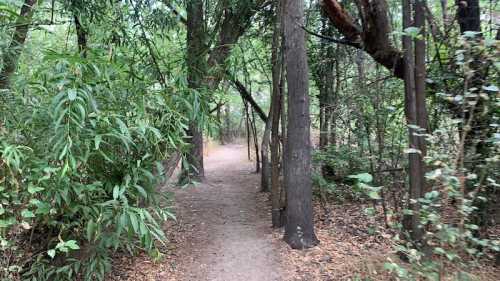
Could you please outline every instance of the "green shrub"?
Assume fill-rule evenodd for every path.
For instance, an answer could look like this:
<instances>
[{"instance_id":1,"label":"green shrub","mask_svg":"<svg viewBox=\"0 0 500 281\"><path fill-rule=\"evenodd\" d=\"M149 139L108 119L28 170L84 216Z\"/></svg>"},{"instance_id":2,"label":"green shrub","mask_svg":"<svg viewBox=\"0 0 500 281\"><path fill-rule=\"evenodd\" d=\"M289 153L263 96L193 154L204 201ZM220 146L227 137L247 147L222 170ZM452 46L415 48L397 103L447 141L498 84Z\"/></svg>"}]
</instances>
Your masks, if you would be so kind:
<instances>
[{"instance_id":1,"label":"green shrub","mask_svg":"<svg viewBox=\"0 0 500 281\"><path fill-rule=\"evenodd\" d=\"M33 78L30 83L10 94L4 105L0 135L1 168L0 173L0 280L74 280L76 275L87 280L103 280L105 274L110 268L110 253L117 250L137 251L142 250L158 256L157 244L167 240L160 224L169 217L173 217L168 208L168 195L159 191L157 187L162 177L162 167L159 161L164 159L175 149L182 146L185 118L175 108L188 103L170 93L164 93L140 81L130 82L124 66L94 59L83 60L78 56L52 53L46 56L46 65Z\"/></svg>"}]
</instances>

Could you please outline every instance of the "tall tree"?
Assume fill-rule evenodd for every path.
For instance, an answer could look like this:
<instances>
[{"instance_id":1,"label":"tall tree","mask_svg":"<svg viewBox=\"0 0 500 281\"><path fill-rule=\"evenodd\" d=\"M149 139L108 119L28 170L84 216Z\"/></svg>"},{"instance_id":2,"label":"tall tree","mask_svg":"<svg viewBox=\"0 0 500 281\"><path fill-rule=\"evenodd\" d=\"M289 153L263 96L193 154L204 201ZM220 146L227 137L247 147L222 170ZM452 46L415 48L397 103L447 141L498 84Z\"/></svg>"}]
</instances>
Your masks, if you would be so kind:
<instances>
[{"instance_id":1,"label":"tall tree","mask_svg":"<svg viewBox=\"0 0 500 281\"><path fill-rule=\"evenodd\" d=\"M272 54L271 58L272 72L272 89L270 117L271 121L271 190L272 212L272 223L273 227L282 227L284 222L284 214L282 206L282 186L279 179L280 177L280 147L279 130L282 100L282 88L280 84L282 77L282 66L283 62L281 59L283 50L282 47L283 32L282 25L282 4L280 1L276 1L275 8L275 20L272 43Z\"/></svg>"},{"instance_id":2,"label":"tall tree","mask_svg":"<svg viewBox=\"0 0 500 281\"><path fill-rule=\"evenodd\" d=\"M187 1L187 53L186 57L187 65L187 76L189 88L194 91L202 90L207 68L206 63L206 42L205 38L206 34L204 18L204 6L202 0ZM184 174L181 178L182 181L191 180L200 181L204 180L203 152L203 131L199 124L195 120L191 120L187 133L191 147L187 158L188 166L184 168Z\"/></svg>"},{"instance_id":3,"label":"tall tree","mask_svg":"<svg viewBox=\"0 0 500 281\"><path fill-rule=\"evenodd\" d=\"M284 240L294 249L302 249L312 247L319 243L314 231L312 200L311 161L310 122L309 97L308 92L309 83L307 55L305 45L305 32L302 28L304 21L304 0L285 0L284 5L284 20L285 54L286 73L288 94L287 142L285 148L285 167L284 182L287 193L286 219Z\"/></svg>"},{"instance_id":4,"label":"tall tree","mask_svg":"<svg viewBox=\"0 0 500 281\"><path fill-rule=\"evenodd\" d=\"M418 199L423 197L425 192L425 169L423 158L426 152L425 139L421 137L422 132L427 129L427 114L425 102L425 36L416 36L414 43L412 37L407 34L403 36L404 61L405 113L408 127L410 152L409 153L409 203L412 214L407 216L404 221L404 227L410 234L411 239L416 243L423 246L423 230L420 226L419 206ZM417 0L414 5L408 0L403 0L403 27L405 30L414 24L414 27L419 28L423 35L425 25L424 8L426 3L422 0Z\"/></svg>"},{"instance_id":5,"label":"tall tree","mask_svg":"<svg viewBox=\"0 0 500 281\"><path fill-rule=\"evenodd\" d=\"M11 76L13 75L16 69L18 60L27 37L29 26L31 22L35 6L39 0L25 0L22 7L18 18L15 24L15 28L13 36L9 46L6 52L4 52L3 58L3 66L0 72L0 90L9 88L9 85Z\"/></svg>"},{"instance_id":6,"label":"tall tree","mask_svg":"<svg viewBox=\"0 0 500 281\"><path fill-rule=\"evenodd\" d=\"M217 37L215 45L210 51L205 50L209 55L206 64L199 72L205 72L200 81L203 81L204 86L212 90L216 89L226 73L224 64L230 54L231 50L250 25L251 19L255 13L263 3L263 0L253 0L251 1L238 1L235 3L224 2L221 6L221 12L222 18L215 21L220 21L220 25L217 25L219 31L215 30ZM191 146L190 155L188 161L194 169L190 172L195 178L204 179L203 154L203 131L192 124L188 132L189 139L188 140ZM204 32L196 34L204 36L197 39L193 37L194 41L201 40L207 33L204 27L206 24L204 20L202 7L201 17L194 21L198 24L202 24ZM186 23L189 31L191 25L195 25L186 18ZM179 14L172 5L166 4L177 14ZM188 1L188 16L190 12L190 7L192 1ZM203 46L208 42L203 40ZM195 2L203 2L200 0L195 0ZM206 63L204 59L199 62ZM211 75L207 75L209 71Z\"/></svg>"}]
</instances>

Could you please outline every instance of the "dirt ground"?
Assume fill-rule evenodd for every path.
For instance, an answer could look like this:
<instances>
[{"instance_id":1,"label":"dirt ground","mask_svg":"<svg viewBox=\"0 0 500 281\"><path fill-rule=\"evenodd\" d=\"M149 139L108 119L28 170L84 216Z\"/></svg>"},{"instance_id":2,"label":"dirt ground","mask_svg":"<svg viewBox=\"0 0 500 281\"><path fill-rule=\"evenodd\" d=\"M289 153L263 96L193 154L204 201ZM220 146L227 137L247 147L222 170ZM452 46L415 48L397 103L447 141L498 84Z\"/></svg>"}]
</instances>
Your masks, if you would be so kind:
<instances>
[{"instance_id":1,"label":"dirt ground","mask_svg":"<svg viewBox=\"0 0 500 281\"><path fill-rule=\"evenodd\" d=\"M363 211L364 207L358 204L337 204L332 202L327 206L328 214L318 201L314 203L316 233L321 242L317 247L302 251L292 250L282 240L282 230L272 230L270 222L270 205L268 194L259 192L260 175L254 173L254 163L248 161L245 146L233 144L222 146L210 146L210 150L205 159L206 180L203 184L182 188L165 186L165 191L173 192L175 200L174 211L178 220L166 222L164 229L169 239L166 247L160 249L164 255L162 259L155 261L144 254L134 257L117 255L114 260L114 269L107 280L120 281L276 281L396 280L383 269L384 263L391 257L395 258L390 233L384 228L382 218L366 216ZM490 266L482 266L477 272L477 280L500 280L500 269Z\"/></svg>"},{"instance_id":2,"label":"dirt ground","mask_svg":"<svg viewBox=\"0 0 500 281\"><path fill-rule=\"evenodd\" d=\"M205 160L206 182L181 189L177 188L172 189L175 195L175 213L178 221L166 225L165 230L170 238L166 256L163 261L155 263L145 256L136 258L132 261L124 257L118 262L121 269L115 275L115 280L137 280L222 281L267 281L284 280L277 248L283 246L273 236L268 204L259 192L260 176L254 173L254 164L247 159L245 146L233 144L212 148Z\"/></svg>"}]
</instances>

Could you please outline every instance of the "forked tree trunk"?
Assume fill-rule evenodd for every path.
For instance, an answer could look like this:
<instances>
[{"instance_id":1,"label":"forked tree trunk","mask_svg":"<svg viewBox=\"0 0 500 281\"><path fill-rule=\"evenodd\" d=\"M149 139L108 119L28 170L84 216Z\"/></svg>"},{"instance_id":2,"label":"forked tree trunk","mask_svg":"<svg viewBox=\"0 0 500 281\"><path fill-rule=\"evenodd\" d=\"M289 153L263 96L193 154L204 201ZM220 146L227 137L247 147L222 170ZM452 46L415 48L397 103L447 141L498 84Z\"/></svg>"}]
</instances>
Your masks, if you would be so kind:
<instances>
[{"instance_id":1,"label":"forked tree trunk","mask_svg":"<svg viewBox=\"0 0 500 281\"><path fill-rule=\"evenodd\" d=\"M309 72L305 44L305 32L301 27L304 22L304 0L287 0L284 4L285 59L288 90L288 121L287 140L285 152L285 168L284 181L287 192L287 198L286 219L284 240L294 249L301 249L313 247L319 243L314 231L312 200L311 162L310 119L308 87L308 76Z\"/></svg>"},{"instance_id":2,"label":"forked tree trunk","mask_svg":"<svg viewBox=\"0 0 500 281\"><path fill-rule=\"evenodd\" d=\"M4 53L2 60L3 60L3 67L0 72L0 90L7 89L9 88L10 80L16 69L18 60L21 54L24 44L26 40L29 28L34 10L35 5L37 4L38 0L25 0L20 12L19 16L16 22L16 27L11 41L7 49Z\"/></svg>"},{"instance_id":3,"label":"forked tree trunk","mask_svg":"<svg viewBox=\"0 0 500 281\"><path fill-rule=\"evenodd\" d=\"M218 86L225 72L224 68L224 63L229 56L231 50L248 27L252 17L262 3L262 0L252 1L250 5L245 9L241 9L237 6L227 5L223 9L224 17L220 25L217 42L214 48L209 52L205 52L205 35L206 37L203 8L203 1L199 0L186 1L188 18L180 22L187 24L188 34L188 69L190 60L193 66L197 64L189 58L198 59L199 67L198 71L202 74L199 85L204 84L209 90L215 90ZM190 164L197 169L190 170L198 178L203 179L204 175L203 160L203 134L202 130L195 130L200 136L193 136L187 140L191 145L191 153L202 157ZM175 14L180 15L180 13L166 0L164 2ZM189 140L201 139L200 145ZM208 68L215 75L206 76ZM204 58L206 53L210 54L207 60Z\"/></svg>"}]
</instances>

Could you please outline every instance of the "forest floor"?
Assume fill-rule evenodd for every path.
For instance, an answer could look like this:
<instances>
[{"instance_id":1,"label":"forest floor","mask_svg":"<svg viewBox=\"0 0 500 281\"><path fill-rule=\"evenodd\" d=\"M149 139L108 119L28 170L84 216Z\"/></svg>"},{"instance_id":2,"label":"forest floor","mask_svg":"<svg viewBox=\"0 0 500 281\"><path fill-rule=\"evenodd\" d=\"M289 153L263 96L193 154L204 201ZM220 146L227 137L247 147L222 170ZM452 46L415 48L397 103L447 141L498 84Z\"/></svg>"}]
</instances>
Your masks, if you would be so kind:
<instances>
[{"instance_id":1,"label":"forest floor","mask_svg":"<svg viewBox=\"0 0 500 281\"><path fill-rule=\"evenodd\" d=\"M147 281L311 281L346 280L393 280L382 267L389 257L395 260L389 232L383 227L384 223L380 217L367 217L362 210L371 205L328 203L326 206L314 201L316 233L321 242L317 247L302 251L292 250L282 240L282 230L272 230L270 222L270 204L268 194L259 192L260 182L260 175L254 173L255 165L247 159L246 146L233 144L212 148L205 160L206 182L184 188L166 186L165 191L174 193L175 203L173 209L178 220L165 223L164 229L169 239L169 244L159 250L165 255L157 261L145 255L140 255L132 258L127 255L117 255L114 260L114 270L106 280ZM500 271L493 266L478 270L479 280L500 280Z\"/></svg>"},{"instance_id":2,"label":"forest floor","mask_svg":"<svg viewBox=\"0 0 500 281\"><path fill-rule=\"evenodd\" d=\"M145 255L131 260L125 257L119 258L116 264L120 269L114 273L114 280L128 280L155 281L159 280L200 281L206 280L221 281L272 281L283 280L284 273L277 255L280 242L275 239L271 227L269 209L259 190L260 176L254 172L255 165L247 159L246 148L242 145L233 144L214 148L205 159L205 167L206 179L204 183L182 188L167 188L175 194L175 205L173 209L178 221L172 221L164 227L170 240L166 250L167 254L160 262L154 262Z\"/></svg>"}]
</instances>

